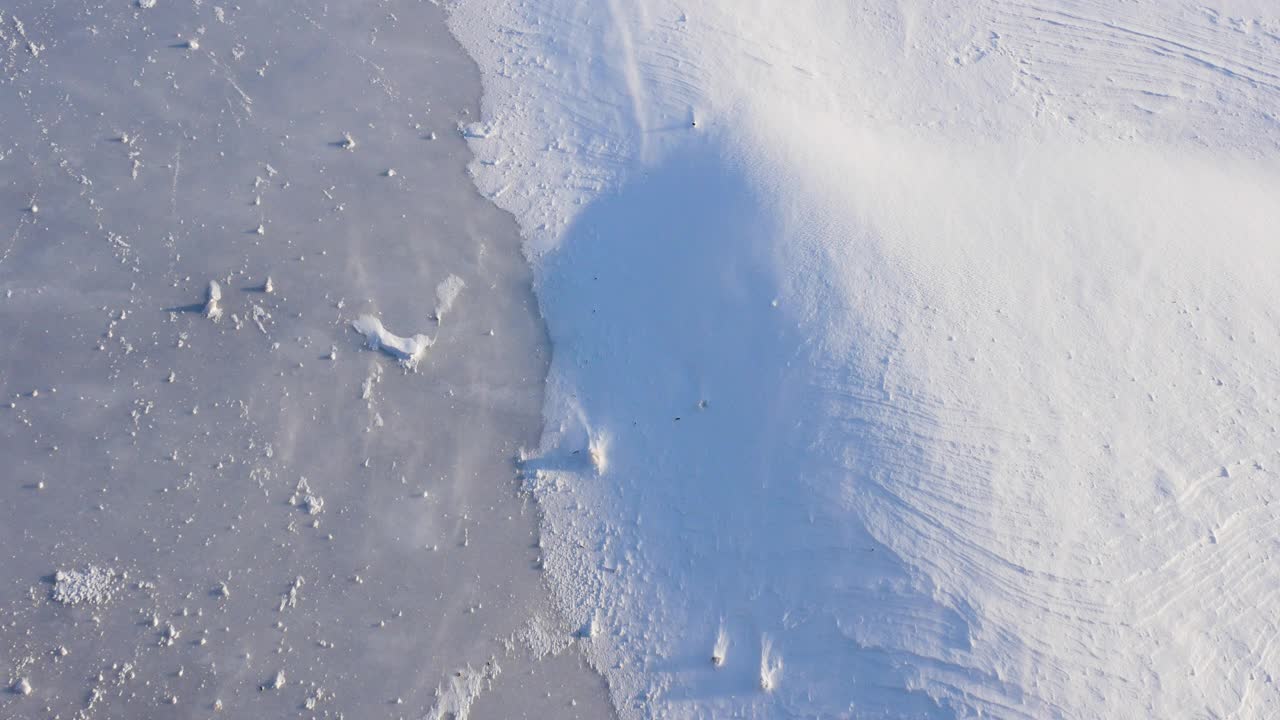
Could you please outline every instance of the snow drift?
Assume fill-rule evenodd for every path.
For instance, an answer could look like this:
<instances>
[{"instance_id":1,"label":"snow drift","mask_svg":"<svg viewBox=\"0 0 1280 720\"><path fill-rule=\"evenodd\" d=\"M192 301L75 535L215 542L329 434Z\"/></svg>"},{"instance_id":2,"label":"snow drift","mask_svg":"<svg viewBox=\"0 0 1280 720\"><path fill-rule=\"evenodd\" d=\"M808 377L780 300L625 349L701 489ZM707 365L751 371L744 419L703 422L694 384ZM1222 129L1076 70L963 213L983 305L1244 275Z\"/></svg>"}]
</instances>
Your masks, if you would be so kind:
<instances>
[{"instance_id":1,"label":"snow drift","mask_svg":"<svg viewBox=\"0 0 1280 720\"><path fill-rule=\"evenodd\" d=\"M1083 0L903 9L893 2L487 3L455 2L451 24L486 73L485 119L469 133L477 183L522 222L554 348L542 454L527 478L542 506L547 575L562 608L579 627L623 717L936 717L1269 716L1280 698L1272 677L1280 583L1273 548L1279 334L1272 297L1280 296L1276 154L1280 22L1263 2L1116 9ZM595 468L580 459L599 437L608 437L608 463Z\"/></svg>"},{"instance_id":2,"label":"snow drift","mask_svg":"<svg viewBox=\"0 0 1280 720\"><path fill-rule=\"evenodd\" d=\"M365 313L352 322L353 329L365 337L367 347L374 350L379 350L397 359L404 368L414 371L428 349L434 344L434 339L422 333L407 337L400 336L387 330L376 316Z\"/></svg>"}]
</instances>

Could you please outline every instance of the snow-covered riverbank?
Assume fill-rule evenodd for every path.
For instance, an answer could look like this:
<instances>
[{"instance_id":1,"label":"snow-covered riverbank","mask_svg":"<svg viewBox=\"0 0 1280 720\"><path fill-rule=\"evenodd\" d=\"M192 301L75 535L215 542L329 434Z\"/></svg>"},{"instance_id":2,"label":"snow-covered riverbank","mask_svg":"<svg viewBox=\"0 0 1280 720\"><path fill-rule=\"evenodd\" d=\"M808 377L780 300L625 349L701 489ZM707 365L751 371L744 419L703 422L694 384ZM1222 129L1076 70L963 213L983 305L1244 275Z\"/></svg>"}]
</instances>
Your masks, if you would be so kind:
<instances>
[{"instance_id":1,"label":"snow-covered riverbank","mask_svg":"<svg viewBox=\"0 0 1280 720\"><path fill-rule=\"evenodd\" d=\"M485 87L482 118L466 127L477 185L520 222L554 349L542 450L525 462L526 480L544 509L543 542L556 599L582 631L624 717L1269 717L1280 698L1271 676L1280 580L1273 558L1279 334L1276 319L1280 174L1275 163L1280 132L1280 22L1273 4L1250 0L1117 6L1088 0L945 2L491 2L455 0L450 26L481 65Z\"/></svg>"}]
</instances>

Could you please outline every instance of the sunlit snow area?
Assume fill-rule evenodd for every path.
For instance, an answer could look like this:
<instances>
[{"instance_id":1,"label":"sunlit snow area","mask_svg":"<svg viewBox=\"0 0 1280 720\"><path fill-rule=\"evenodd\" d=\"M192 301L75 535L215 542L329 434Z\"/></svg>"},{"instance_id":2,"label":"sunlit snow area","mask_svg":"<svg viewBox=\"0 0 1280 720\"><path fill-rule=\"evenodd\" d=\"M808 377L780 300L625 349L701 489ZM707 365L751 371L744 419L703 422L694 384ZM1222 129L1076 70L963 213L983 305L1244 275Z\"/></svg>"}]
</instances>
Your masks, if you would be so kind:
<instances>
[{"instance_id":1,"label":"sunlit snow area","mask_svg":"<svg viewBox=\"0 0 1280 720\"><path fill-rule=\"evenodd\" d=\"M622 718L1267 718L1280 714L1280 503L1280 6L1270 0L393 0L340 3L123 0L93 4L20 0L0 10L0 329L0 717Z\"/></svg>"}]
</instances>

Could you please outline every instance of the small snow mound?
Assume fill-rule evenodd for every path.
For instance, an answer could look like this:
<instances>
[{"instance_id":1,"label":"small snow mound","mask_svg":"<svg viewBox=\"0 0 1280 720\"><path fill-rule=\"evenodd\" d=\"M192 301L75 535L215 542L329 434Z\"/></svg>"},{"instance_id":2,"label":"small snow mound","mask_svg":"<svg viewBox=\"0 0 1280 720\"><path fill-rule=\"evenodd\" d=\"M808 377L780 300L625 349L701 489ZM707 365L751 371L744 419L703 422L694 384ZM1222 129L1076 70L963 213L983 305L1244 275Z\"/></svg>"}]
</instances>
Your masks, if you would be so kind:
<instances>
[{"instance_id":1,"label":"small snow mound","mask_svg":"<svg viewBox=\"0 0 1280 720\"><path fill-rule=\"evenodd\" d=\"M285 609L296 608L299 600L299 591L305 584L305 578L298 575L290 585L287 592L282 595L278 608L278 612L283 612Z\"/></svg>"},{"instance_id":2,"label":"small snow mound","mask_svg":"<svg viewBox=\"0 0 1280 720\"><path fill-rule=\"evenodd\" d=\"M21 678L12 687L14 693L24 696L30 695L34 689L27 678Z\"/></svg>"},{"instance_id":3,"label":"small snow mound","mask_svg":"<svg viewBox=\"0 0 1280 720\"><path fill-rule=\"evenodd\" d=\"M324 507L324 498L313 493L306 478L302 477L297 484L295 492L290 499L290 504L302 509L311 515L316 515L322 512Z\"/></svg>"},{"instance_id":4,"label":"small snow mound","mask_svg":"<svg viewBox=\"0 0 1280 720\"><path fill-rule=\"evenodd\" d=\"M435 318L438 324L442 323L443 316L450 311L459 294L465 286L465 282L458 276L451 273L447 278L439 283L436 288L437 306L435 312Z\"/></svg>"},{"instance_id":5,"label":"small snow mound","mask_svg":"<svg viewBox=\"0 0 1280 720\"><path fill-rule=\"evenodd\" d=\"M372 349L378 349L400 360L401 365L411 370L415 369L429 347L434 343L433 339L424 334L417 334L411 337L402 337L387 331L379 319L372 315L364 314L351 324L355 330L365 336L368 346Z\"/></svg>"},{"instance_id":6,"label":"small snow mound","mask_svg":"<svg viewBox=\"0 0 1280 720\"><path fill-rule=\"evenodd\" d=\"M90 566L83 571L75 570L60 571L55 572L55 581L52 597L57 602L68 605L78 605L82 604L101 605L110 601L116 590L116 575L112 569Z\"/></svg>"},{"instance_id":7,"label":"small snow mound","mask_svg":"<svg viewBox=\"0 0 1280 720\"><path fill-rule=\"evenodd\" d=\"M210 281L206 294L206 300L204 311L207 318L215 322L219 321L223 314L223 310L220 305L220 301L222 296L220 284L216 281Z\"/></svg>"}]
</instances>

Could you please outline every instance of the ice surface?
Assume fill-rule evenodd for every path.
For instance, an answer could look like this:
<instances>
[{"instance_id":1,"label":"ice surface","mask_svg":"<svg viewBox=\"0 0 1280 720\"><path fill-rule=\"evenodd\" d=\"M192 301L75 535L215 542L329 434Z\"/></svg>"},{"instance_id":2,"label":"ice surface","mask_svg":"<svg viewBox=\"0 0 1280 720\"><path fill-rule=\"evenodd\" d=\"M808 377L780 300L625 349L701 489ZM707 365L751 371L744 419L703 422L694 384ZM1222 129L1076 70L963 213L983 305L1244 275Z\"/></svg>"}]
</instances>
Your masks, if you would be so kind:
<instances>
[{"instance_id":1,"label":"ice surface","mask_svg":"<svg viewBox=\"0 0 1280 720\"><path fill-rule=\"evenodd\" d=\"M1115 4L1083 0L947 2L507 2L455 0L450 25L482 68L485 112L465 127L477 186L519 221L554 350L541 452L524 463L525 478L543 513L545 563L559 603L579 627L623 717L1273 717L1280 701L1271 668L1280 621L1280 568L1274 560L1280 332L1277 325L1280 113L1280 20L1275 3L1252 0ZM598 436L610 439L603 471L591 449Z\"/></svg>"},{"instance_id":2,"label":"ice surface","mask_svg":"<svg viewBox=\"0 0 1280 720\"><path fill-rule=\"evenodd\" d=\"M478 194L465 171L470 153L452 128L477 114L479 74L448 33L440 7L415 0L333 3L277 1L57 3L11 0L0 7L0 442L0 718L424 718L460 669L498 661L505 671L472 700L471 719L609 717L606 693L569 643L543 661L515 638L536 617L560 639L574 637L553 612L541 576L535 506L520 494L513 458L538 442L547 351L514 221ZM394 360L366 351L351 322L373 314L390 329L430 330L436 342L414 375L395 371ZM453 274L468 284L445 325L435 327L433 289ZM353 153L334 146L348 130L359 143ZM211 301L222 314L217 324L205 318Z\"/></svg>"}]
</instances>

